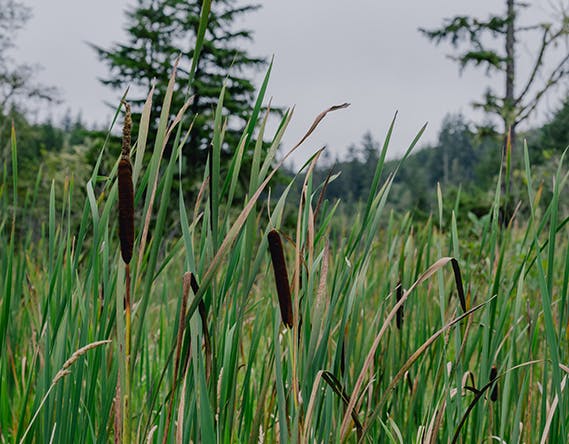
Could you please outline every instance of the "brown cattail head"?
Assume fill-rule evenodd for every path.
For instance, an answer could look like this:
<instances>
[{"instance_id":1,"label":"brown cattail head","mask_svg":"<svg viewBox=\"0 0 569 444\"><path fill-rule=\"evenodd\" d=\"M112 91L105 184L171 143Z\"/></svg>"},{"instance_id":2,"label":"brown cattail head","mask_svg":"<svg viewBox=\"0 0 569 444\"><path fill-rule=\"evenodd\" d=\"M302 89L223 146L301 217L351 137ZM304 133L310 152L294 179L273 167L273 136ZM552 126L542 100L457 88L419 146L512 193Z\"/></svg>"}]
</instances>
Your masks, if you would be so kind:
<instances>
[{"instance_id":1,"label":"brown cattail head","mask_svg":"<svg viewBox=\"0 0 569 444\"><path fill-rule=\"evenodd\" d=\"M293 321L292 302L288 276L284 255L282 242L280 236L276 230L271 230L268 235L268 243L271 256L275 279L281 314L282 320L287 327L292 328L293 326Z\"/></svg>"},{"instance_id":2,"label":"brown cattail head","mask_svg":"<svg viewBox=\"0 0 569 444\"><path fill-rule=\"evenodd\" d=\"M130 106L125 102L126 112L123 131L122 152L118 167L118 191L119 213L119 236L121 248L121 253L124 263L129 264L132 257L134 238L134 197L132 175L132 165L130 159L131 118L130 110Z\"/></svg>"},{"instance_id":3,"label":"brown cattail head","mask_svg":"<svg viewBox=\"0 0 569 444\"><path fill-rule=\"evenodd\" d=\"M496 402L498 398L498 385L497 381L495 382L491 392L490 398L492 402ZM498 372L497 371L497 366L493 365L490 372L490 382L496 381Z\"/></svg>"},{"instance_id":4,"label":"brown cattail head","mask_svg":"<svg viewBox=\"0 0 569 444\"><path fill-rule=\"evenodd\" d=\"M402 327L404 316L404 304L402 304L399 308L396 313L396 325L398 329L401 329ZM396 300L398 303L401 299L403 295L403 290L402 286L401 281L399 281L396 287Z\"/></svg>"}]
</instances>

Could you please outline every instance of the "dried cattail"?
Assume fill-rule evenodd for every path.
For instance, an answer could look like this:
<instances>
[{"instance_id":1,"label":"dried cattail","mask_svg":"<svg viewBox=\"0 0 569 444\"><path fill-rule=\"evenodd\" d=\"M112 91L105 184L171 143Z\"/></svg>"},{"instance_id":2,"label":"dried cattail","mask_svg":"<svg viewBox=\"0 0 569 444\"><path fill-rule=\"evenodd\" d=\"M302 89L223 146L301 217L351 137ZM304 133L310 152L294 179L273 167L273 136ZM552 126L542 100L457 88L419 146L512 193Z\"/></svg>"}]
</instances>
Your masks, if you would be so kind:
<instances>
[{"instance_id":1,"label":"dried cattail","mask_svg":"<svg viewBox=\"0 0 569 444\"><path fill-rule=\"evenodd\" d=\"M292 328L293 326L293 321L292 302L288 276L283 250L281 238L276 230L271 230L268 235L268 241L273 267L276 285L280 308L282 320L287 327Z\"/></svg>"},{"instance_id":2,"label":"dried cattail","mask_svg":"<svg viewBox=\"0 0 569 444\"><path fill-rule=\"evenodd\" d=\"M401 329L402 327L404 316L404 304L402 304L399 308L396 313L396 325L398 329ZM402 286L401 281L399 281L396 288L396 300L398 303L401 299L403 295L403 290Z\"/></svg>"},{"instance_id":3,"label":"dried cattail","mask_svg":"<svg viewBox=\"0 0 569 444\"><path fill-rule=\"evenodd\" d=\"M498 398L498 385L497 380L496 382L498 372L497 371L497 366L493 365L490 372L490 382L494 382L494 385L491 392L490 398L492 402L496 402Z\"/></svg>"},{"instance_id":4,"label":"dried cattail","mask_svg":"<svg viewBox=\"0 0 569 444\"><path fill-rule=\"evenodd\" d=\"M118 191L119 213L119 236L121 248L121 253L123 260L126 264L130 263L132 256L134 240L134 196L132 176L132 165L130 159L130 151L131 129L132 122L131 117L130 106L125 102L126 113L124 123L122 145L122 152L118 167Z\"/></svg>"}]
</instances>

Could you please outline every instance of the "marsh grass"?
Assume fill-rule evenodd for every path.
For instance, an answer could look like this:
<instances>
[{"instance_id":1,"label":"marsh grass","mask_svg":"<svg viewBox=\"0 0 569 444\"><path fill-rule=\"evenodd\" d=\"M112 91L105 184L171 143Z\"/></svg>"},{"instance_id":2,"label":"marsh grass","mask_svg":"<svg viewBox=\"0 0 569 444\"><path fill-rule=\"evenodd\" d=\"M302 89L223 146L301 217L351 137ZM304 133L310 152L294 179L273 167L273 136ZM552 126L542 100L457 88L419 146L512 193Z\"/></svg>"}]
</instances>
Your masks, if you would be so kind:
<instances>
[{"instance_id":1,"label":"marsh grass","mask_svg":"<svg viewBox=\"0 0 569 444\"><path fill-rule=\"evenodd\" d=\"M275 133L269 136L263 106L270 70L263 81L247 125L225 174L220 164L225 118L223 111L224 92L219 96L209 161L196 202L185 202L183 189L174 187L175 174L182 175L183 157L181 149L192 128L185 109L170 110L174 67L153 147L146 145L152 91L145 105L136 142L128 154L132 157L133 208L138 213L127 280L120 232L120 161L106 178L98 175L102 158L108 154L104 145L86 187L86 201L77 201L71 178L58 208L53 186L41 235L17 235L17 227L34 203L19 189L16 132L12 131L10 164L5 166L0 189L0 289L0 436L4 442L80 443L133 442L484 442L568 442L569 398L566 394L569 251L567 216L559 211L568 176L560 160L550 201L542 201L525 151L526 196L512 221L500 226L501 176L497 181L491 213L466 225L458 200L449 219L442 214L444 190L438 192L440 213L419 226L409 216L387 212L386 203L395 177L425 128L421 129L392 175L382 170L396 118L389 127L370 189L361 210L349 218L338 209L343 203L327 201L324 191L332 176L322 184L313 182L312 172L321 151L316 151L302 169L302 196L292 196L292 183L276 196L270 182L291 152L303 148L328 112L340 112L346 105L332 106L317 116L301 141L276 159L277 151L294 111L286 111ZM286 280L274 272L270 246L288 211L297 216L295 229L287 228L289 239L279 250L291 273ZM244 152L253 153L246 194L241 208L235 209ZM170 199L177 199L181 237L171 238L167 228ZM278 281L289 284L292 319L281 314ZM78 231L70 216L77 206L83 206ZM124 297L131 291L131 320L128 328ZM164 146L174 143L170 157L164 157ZM112 128L121 112L118 106Z\"/></svg>"}]
</instances>

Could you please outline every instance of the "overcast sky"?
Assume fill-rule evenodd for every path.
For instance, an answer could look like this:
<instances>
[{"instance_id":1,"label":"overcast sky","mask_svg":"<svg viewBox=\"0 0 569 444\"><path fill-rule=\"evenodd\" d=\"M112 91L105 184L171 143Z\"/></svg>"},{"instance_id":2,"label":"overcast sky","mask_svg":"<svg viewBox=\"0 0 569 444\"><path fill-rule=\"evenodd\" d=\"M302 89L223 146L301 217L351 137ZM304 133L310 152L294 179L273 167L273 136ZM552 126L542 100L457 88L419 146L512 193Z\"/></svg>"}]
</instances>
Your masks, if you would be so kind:
<instances>
[{"instance_id":1,"label":"overcast sky","mask_svg":"<svg viewBox=\"0 0 569 444\"><path fill-rule=\"evenodd\" d=\"M319 112L333 104L351 102L351 108L330 114L296 160L300 161L321 146L328 146L332 154L341 153L352 143L357 142L368 129L380 142L395 111L399 111L396 133L390 149L391 156L402 153L425 121L430 122L422 142L435 142L444 114L461 112L470 118L481 120L469 104L479 98L489 83L501 88L502 78L487 78L482 70L468 69L460 76L456 65L446 57L450 50L447 46L436 47L417 32L418 27L437 27L444 17L460 14L473 14L485 18L488 14L501 12L505 2L501 0L356 0L351 2L332 0L271 0L262 3L263 8L244 19L241 24L255 31L255 40L251 48L253 55L276 56L268 93L273 99L273 103L284 106L296 105L295 115L285 138L285 148L295 143ZM64 104L47 111L57 119L68 106L74 113L81 111L86 122L102 124L110 122L111 112L104 101L117 102L117 95L100 84L96 77L107 75L106 67L98 61L88 42L107 47L124 39L125 9L133 0L24 0L32 8L33 17L17 38L17 58L22 61L40 63L44 68L40 75L41 81L59 87L63 94ZM555 0L530 0L531 6L524 14L523 20L546 19ZM536 124L558 106L563 90L557 90L528 124ZM520 64L523 71L529 68L529 57L535 50L530 40L519 44L519 51L527 56ZM262 72L255 83L260 84Z\"/></svg>"}]
</instances>

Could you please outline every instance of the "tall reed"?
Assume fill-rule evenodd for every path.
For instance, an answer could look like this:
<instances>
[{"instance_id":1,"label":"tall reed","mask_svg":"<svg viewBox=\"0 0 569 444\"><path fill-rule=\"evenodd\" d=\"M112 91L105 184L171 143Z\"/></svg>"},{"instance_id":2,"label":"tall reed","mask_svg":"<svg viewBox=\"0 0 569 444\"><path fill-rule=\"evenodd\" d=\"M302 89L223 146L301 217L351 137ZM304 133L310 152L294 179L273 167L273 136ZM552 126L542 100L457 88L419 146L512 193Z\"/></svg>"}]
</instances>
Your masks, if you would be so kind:
<instances>
[{"instance_id":1,"label":"tall reed","mask_svg":"<svg viewBox=\"0 0 569 444\"><path fill-rule=\"evenodd\" d=\"M130 443L131 428L130 423L131 382L131 283L130 262L132 258L135 234L134 229L134 195L132 174L133 170L130 158L132 121L130 105L124 100L125 113L122 136L122 148L117 173L118 183L119 235L121 254L125 267L125 285L124 310L125 328L124 371L122 379L126 385L121 389L118 383L117 388L118 393L117 401L122 400L122 410L119 414L122 418L122 438L124 443ZM123 315L117 312L117 316Z\"/></svg>"}]
</instances>

